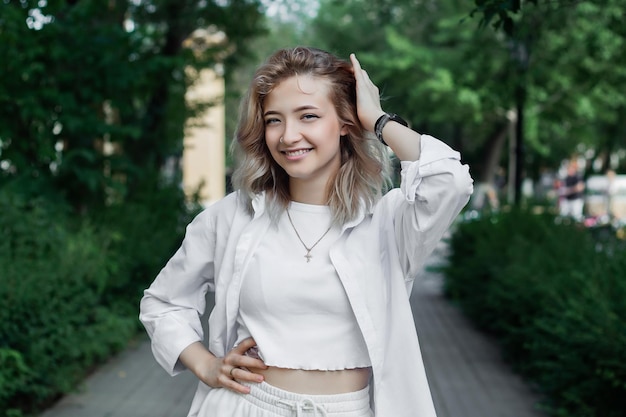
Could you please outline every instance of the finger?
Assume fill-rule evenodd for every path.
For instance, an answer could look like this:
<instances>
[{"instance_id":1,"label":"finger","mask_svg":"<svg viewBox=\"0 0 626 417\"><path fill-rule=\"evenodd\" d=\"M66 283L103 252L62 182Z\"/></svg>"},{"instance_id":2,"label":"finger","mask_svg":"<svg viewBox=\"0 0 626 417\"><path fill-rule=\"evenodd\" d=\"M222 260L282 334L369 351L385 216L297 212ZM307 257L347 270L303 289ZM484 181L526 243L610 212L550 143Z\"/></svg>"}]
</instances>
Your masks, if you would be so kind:
<instances>
[{"instance_id":1,"label":"finger","mask_svg":"<svg viewBox=\"0 0 626 417\"><path fill-rule=\"evenodd\" d=\"M250 356L243 356L238 360L239 364L239 367L246 368L251 368L268 369L268 366L264 363L262 359L258 358L248 357Z\"/></svg>"},{"instance_id":2,"label":"finger","mask_svg":"<svg viewBox=\"0 0 626 417\"><path fill-rule=\"evenodd\" d=\"M230 372L231 378L238 381L246 381L250 382L259 383L264 380L264 376L250 371L249 369L240 367L236 367Z\"/></svg>"},{"instance_id":3,"label":"finger","mask_svg":"<svg viewBox=\"0 0 626 417\"><path fill-rule=\"evenodd\" d=\"M243 376L244 369L237 366L228 365L224 365L221 369L218 378L219 382L220 380L221 385L226 386L230 385L230 381L241 379L242 374ZM246 377L242 379L247 379Z\"/></svg>"},{"instance_id":4,"label":"finger","mask_svg":"<svg viewBox=\"0 0 626 417\"><path fill-rule=\"evenodd\" d=\"M363 69L362 68L355 54L350 54L350 58L353 66L353 72L357 81L357 82L364 79L367 74L365 70Z\"/></svg>"},{"instance_id":5,"label":"finger","mask_svg":"<svg viewBox=\"0 0 626 417\"><path fill-rule=\"evenodd\" d=\"M267 369L269 368L264 362L260 354L258 346L255 345L249 349L244 353L242 359L241 357L242 363L242 367L247 368L256 368Z\"/></svg>"},{"instance_id":6,"label":"finger","mask_svg":"<svg viewBox=\"0 0 626 417\"><path fill-rule=\"evenodd\" d=\"M361 66L359 61L354 53L351 53L350 55L350 59L355 70L355 72L358 70L362 70Z\"/></svg>"},{"instance_id":7,"label":"finger","mask_svg":"<svg viewBox=\"0 0 626 417\"><path fill-rule=\"evenodd\" d=\"M234 379L221 375L220 378L220 382L222 387L237 392L244 394L248 394L250 392L250 388L246 386L241 384Z\"/></svg>"},{"instance_id":8,"label":"finger","mask_svg":"<svg viewBox=\"0 0 626 417\"><path fill-rule=\"evenodd\" d=\"M223 360L223 367L222 372L228 373L230 369L229 366L242 366L241 362L241 358L243 358L247 350L256 345L255 341L251 338L247 338L237 345L231 350L227 353Z\"/></svg>"},{"instance_id":9,"label":"finger","mask_svg":"<svg viewBox=\"0 0 626 417\"><path fill-rule=\"evenodd\" d=\"M238 373L232 368L253 368L266 369L269 367L258 356L245 354L252 348L257 346L254 339L248 337L236 346L225 356L222 364L221 373L226 374L230 377Z\"/></svg>"},{"instance_id":10,"label":"finger","mask_svg":"<svg viewBox=\"0 0 626 417\"><path fill-rule=\"evenodd\" d=\"M242 355L249 349L257 344L253 338L246 338L240 343L232 349L232 351Z\"/></svg>"},{"instance_id":11,"label":"finger","mask_svg":"<svg viewBox=\"0 0 626 417\"><path fill-rule=\"evenodd\" d=\"M360 85L369 89L377 88L370 78L366 70L362 68L355 54L350 54L350 58L353 64L355 78L357 81L357 85Z\"/></svg>"}]
</instances>

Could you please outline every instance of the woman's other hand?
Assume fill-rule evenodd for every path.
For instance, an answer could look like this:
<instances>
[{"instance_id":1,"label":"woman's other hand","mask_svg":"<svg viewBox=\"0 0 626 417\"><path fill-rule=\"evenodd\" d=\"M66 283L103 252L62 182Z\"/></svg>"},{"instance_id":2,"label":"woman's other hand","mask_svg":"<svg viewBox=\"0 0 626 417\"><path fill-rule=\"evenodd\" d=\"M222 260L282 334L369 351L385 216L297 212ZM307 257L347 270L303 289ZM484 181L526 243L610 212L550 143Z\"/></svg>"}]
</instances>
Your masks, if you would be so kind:
<instances>
[{"instance_id":1,"label":"woman's other hand","mask_svg":"<svg viewBox=\"0 0 626 417\"><path fill-rule=\"evenodd\" d=\"M353 66L354 75L356 80L357 112L359 119L363 127L370 132L374 132L376 121L385 113L382 109L380 102L379 89L370 79L366 71L362 69L358 60L354 54L350 54L350 58ZM383 128L384 141L392 150L401 161L415 161L419 159L421 152L421 135L407 127L399 123L392 122L386 124Z\"/></svg>"},{"instance_id":2,"label":"woman's other hand","mask_svg":"<svg viewBox=\"0 0 626 417\"><path fill-rule=\"evenodd\" d=\"M202 343L197 342L184 349L180 356L181 362L186 366L204 383L214 388L226 388L236 392L247 394L250 390L248 387L239 383L244 381L248 382L259 383L263 381L263 376L250 371L249 368L268 369L261 359L244 355L247 350L257 345L251 337L243 341L226 354L223 358L217 357L212 354L206 349Z\"/></svg>"},{"instance_id":3,"label":"woman's other hand","mask_svg":"<svg viewBox=\"0 0 626 417\"><path fill-rule=\"evenodd\" d=\"M379 91L378 87L372 82L367 73L361 66L355 54L350 54L350 59L352 63L354 74L356 81L357 109L357 113L363 127L370 132L374 132L375 122L384 112L381 108Z\"/></svg>"}]
</instances>

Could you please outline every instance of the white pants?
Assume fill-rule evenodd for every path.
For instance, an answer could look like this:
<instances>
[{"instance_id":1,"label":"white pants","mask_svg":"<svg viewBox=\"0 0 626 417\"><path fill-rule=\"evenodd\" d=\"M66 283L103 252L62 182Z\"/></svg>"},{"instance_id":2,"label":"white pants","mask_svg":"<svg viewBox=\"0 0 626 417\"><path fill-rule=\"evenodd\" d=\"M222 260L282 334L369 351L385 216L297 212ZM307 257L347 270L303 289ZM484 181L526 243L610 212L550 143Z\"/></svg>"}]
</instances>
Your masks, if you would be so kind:
<instances>
[{"instance_id":1,"label":"white pants","mask_svg":"<svg viewBox=\"0 0 626 417\"><path fill-rule=\"evenodd\" d=\"M263 382L259 384L243 383L251 388L250 394L241 394L224 388L212 389L203 402L199 411L198 417L338 417L373 417L369 402L369 387L356 392L342 394L324 395L314 395L291 393Z\"/></svg>"},{"instance_id":2,"label":"white pants","mask_svg":"<svg viewBox=\"0 0 626 417\"><path fill-rule=\"evenodd\" d=\"M583 216L584 201L581 197L581 199L574 199L570 200L566 199L562 199L560 202L560 215L566 217L571 217L577 220L581 220Z\"/></svg>"}]
</instances>

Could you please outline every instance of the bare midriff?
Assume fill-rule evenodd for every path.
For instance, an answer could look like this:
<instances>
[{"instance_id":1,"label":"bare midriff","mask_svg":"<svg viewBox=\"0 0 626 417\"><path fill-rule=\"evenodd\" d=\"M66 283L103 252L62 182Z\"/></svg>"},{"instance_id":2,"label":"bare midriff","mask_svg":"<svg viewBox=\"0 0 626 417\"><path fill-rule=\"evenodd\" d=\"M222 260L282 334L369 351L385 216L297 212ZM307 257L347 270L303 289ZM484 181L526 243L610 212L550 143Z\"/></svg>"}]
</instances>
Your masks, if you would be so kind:
<instances>
[{"instance_id":1,"label":"bare midriff","mask_svg":"<svg viewBox=\"0 0 626 417\"><path fill-rule=\"evenodd\" d=\"M364 388L368 385L371 373L371 368L359 368L333 371L289 369L274 367L270 367L266 369L250 368L250 371L264 376L264 381L271 385L284 390L301 394L321 395L338 394L358 391Z\"/></svg>"}]
</instances>

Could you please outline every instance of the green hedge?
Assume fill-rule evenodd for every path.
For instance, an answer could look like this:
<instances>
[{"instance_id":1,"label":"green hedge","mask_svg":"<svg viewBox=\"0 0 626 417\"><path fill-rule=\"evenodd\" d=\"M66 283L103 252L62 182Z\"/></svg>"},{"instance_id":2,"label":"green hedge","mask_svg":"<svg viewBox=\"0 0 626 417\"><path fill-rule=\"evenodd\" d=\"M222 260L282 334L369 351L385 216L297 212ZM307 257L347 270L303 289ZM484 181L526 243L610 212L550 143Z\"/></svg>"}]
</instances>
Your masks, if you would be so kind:
<instances>
[{"instance_id":1,"label":"green hedge","mask_svg":"<svg viewBox=\"0 0 626 417\"><path fill-rule=\"evenodd\" d=\"M88 220L72 217L68 209L47 199L30 198L4 189L0 191L0 297L2 305L0 312L0 416L25 416L35 413L61 394L74 390L89 370L126 346L140 329L137 318L138 304L142 289L146 287L179 243L186 218L178 196L166 191L143 197L132 203L109 209Z\"/></svg>"},{"instance_id":2,"label":"green hedge","mask_svg":"<svg viewBox=\"0 0 626 417\"><path fill-rule=\"evenodd\" d=\"M626 261L624 242L612 237L600 239L587 229L575 224L565 224L552 215L539 215L520 210L462 223L451 237L449 263L444 269L446 294L460 305L470 318L501 341L505 357L545 395L545 407L551 415L566 417L622 417L626 408Z\"/></svg>"}]
</instances>

